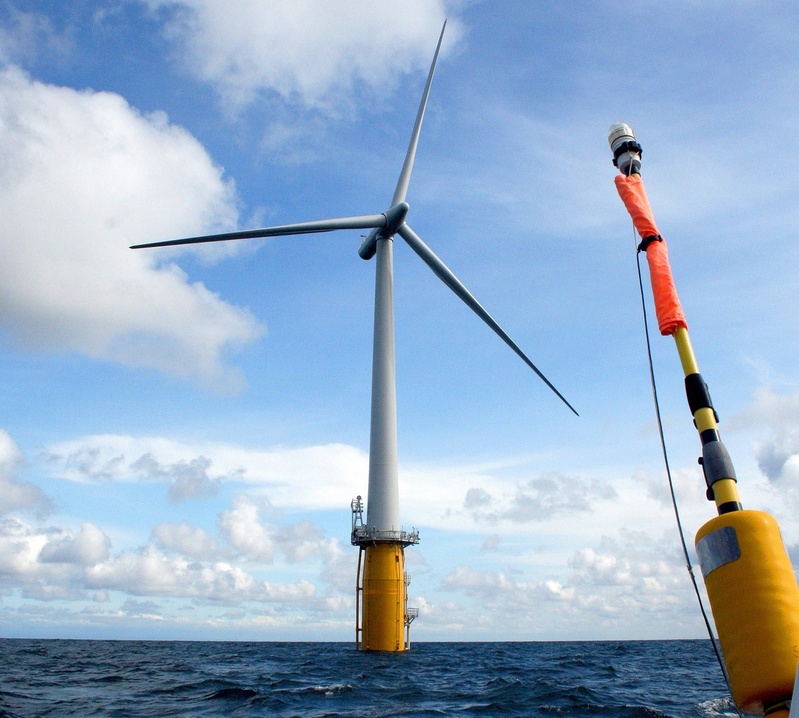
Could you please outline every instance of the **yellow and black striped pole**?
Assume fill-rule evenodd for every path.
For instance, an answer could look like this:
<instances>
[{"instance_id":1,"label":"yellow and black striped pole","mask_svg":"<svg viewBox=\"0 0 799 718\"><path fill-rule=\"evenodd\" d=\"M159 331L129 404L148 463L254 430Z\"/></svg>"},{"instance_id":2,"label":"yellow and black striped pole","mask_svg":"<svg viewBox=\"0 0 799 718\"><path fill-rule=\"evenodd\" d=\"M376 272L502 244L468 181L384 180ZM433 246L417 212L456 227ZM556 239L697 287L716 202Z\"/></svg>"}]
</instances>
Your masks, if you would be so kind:
<instances>
[{"instance_id":1,"label":"yellow and black striped pole","mask_svg":"<svg viewBox=\"0 0 799 718\"><path fill-rule=\"evenodd\" d=\"M723 514L742 509L737 487L737 482L732 462L718 432L718 417L711 401L707 385L699 371L686 326L678 327L673 335L685 377L686 396L702 445L702 456L701 460L708 488L708 499L715 501L718 513Z\"/></svg>"}]
</instances>

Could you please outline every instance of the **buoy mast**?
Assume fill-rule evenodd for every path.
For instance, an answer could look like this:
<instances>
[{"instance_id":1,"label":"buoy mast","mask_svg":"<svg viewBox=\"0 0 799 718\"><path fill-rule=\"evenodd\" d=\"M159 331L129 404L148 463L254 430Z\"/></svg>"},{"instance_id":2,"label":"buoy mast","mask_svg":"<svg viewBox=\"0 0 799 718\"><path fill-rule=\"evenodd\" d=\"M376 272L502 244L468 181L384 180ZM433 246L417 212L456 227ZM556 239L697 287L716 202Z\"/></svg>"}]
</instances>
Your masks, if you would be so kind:
<instances>
[{"instance_id":1,"label":"buoy mast","mask_svg":"<svg viewBox=\"0 0 799 718\"><path fill-rule=\"evenodd\" d=\"M673 336L685 378L686 397L703 450L700 459L707 486L707 498L715 502L718 515L699 529L695 543L735 703L744 712L787 718L799 661L799 588L775 519L764 512L742 509L733 462L718 433L718 417L689 340L687 325L674 284L665 242L656 226L640 173L642 149L629 125L619 122L611 126L608 139L619 173L614 182L641 239L638 250L646 253L660 334Z\"/></svg>"}]
</instances>

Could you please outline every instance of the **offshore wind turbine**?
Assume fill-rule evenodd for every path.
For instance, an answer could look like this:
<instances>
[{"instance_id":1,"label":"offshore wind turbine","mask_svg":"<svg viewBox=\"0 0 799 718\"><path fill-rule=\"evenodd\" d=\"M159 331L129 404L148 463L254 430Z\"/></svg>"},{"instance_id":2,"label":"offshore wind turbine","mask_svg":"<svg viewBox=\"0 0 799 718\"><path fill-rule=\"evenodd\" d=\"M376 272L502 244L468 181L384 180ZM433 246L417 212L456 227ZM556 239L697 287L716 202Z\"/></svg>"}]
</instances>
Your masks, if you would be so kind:
<instances>
[{"instance_id":1,"label":"offshore wind turbine","mask_svg":"<svg viewBox=\"0 0 799 718\"><path fill-rule=\"evenodd\" d=\"M351 229L371 229L360 245L359 254L365 261L376 257L375 303L367 517L363 522L361 496L351 503L353 512L352 543L360 547L356 585L356 645L364 650L401 651L406 648L405 629L412 618L407 609L407 581L404 570L404 548L419 541L418 531L402 531L399 513L394 329L393 271L393 239L396 234L402 237L435 274L515 352L576 415L575 410L450 270L409 226L406 221L409 209L406 199L426 106L446 26L445 22L440 33L404 161L389 208L381 213L303 222L264 228L134 245L133 249L184 245L210 242L324 232Z\"/></svg>"}]
</instances>

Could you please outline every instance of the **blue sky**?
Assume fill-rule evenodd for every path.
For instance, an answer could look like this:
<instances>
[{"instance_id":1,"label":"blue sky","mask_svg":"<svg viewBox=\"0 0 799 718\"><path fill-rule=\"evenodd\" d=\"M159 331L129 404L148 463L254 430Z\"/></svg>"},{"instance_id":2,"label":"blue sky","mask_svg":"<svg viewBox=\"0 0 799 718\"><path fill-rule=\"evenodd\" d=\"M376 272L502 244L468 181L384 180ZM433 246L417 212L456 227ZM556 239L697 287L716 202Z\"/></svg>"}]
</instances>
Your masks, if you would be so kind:
<instances>
[{"instance_id":1,"label":"blue sky","mask_svg":"<svg viewBox=\"0 0 799 718\"><path fill-rule=\"evenodd\" d=\"M0 364L0 610L4 636L351 641L357 552L349 543L351 498L366 493L374 265L358 258L358 231L174 250L130 251L130 244L217 231L384 211L390 202L441 23L448 25L408 196L409 222L579 411L578 419L398 239L395 260L401 513L406 528L419 528L423 542L407 551L411 604L421 608L413 640L504 640L701 637L703 629L679 549L653 416L630 220L615 192L606 129L618 119L631 123L644 147L644 177L659 227L665 236L698 361L711 390L746 506L774 512L792 556L799 558L799 348L797 328L798 11L789 3L446 2L442 0L288 3L245 0L140 0L72 3L8 0L0 3ZM672 340L653 336L654 360L678 498L689 538L713 515L696 461L699 445L683 395L681 370Z\"/></svg>"}]
</instances>

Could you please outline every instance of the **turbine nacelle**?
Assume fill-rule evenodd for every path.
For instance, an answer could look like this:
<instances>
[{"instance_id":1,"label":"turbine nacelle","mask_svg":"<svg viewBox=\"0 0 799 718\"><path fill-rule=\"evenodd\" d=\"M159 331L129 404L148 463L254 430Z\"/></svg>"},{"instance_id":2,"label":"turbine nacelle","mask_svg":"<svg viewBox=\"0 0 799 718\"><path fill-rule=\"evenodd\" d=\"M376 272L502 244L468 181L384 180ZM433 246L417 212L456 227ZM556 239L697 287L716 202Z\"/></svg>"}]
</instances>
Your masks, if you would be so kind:
<instances>
[{"instance_id":1,"label":"turbine nacelle","mask_svg":"<svg viewBox=\"0 0 799 718\"><path fill-rule=\"evenodd\" d=\"M385 219L385 224L375 228L364 238L358 251L360 257L365 260L369 260L373 258L376 252L377 245L377 241L381 239L389 239L393 237L405 223L406 217L410 208L408 203L404 201L398 203L382 214Z\"/></svg>"}]
</instances>

